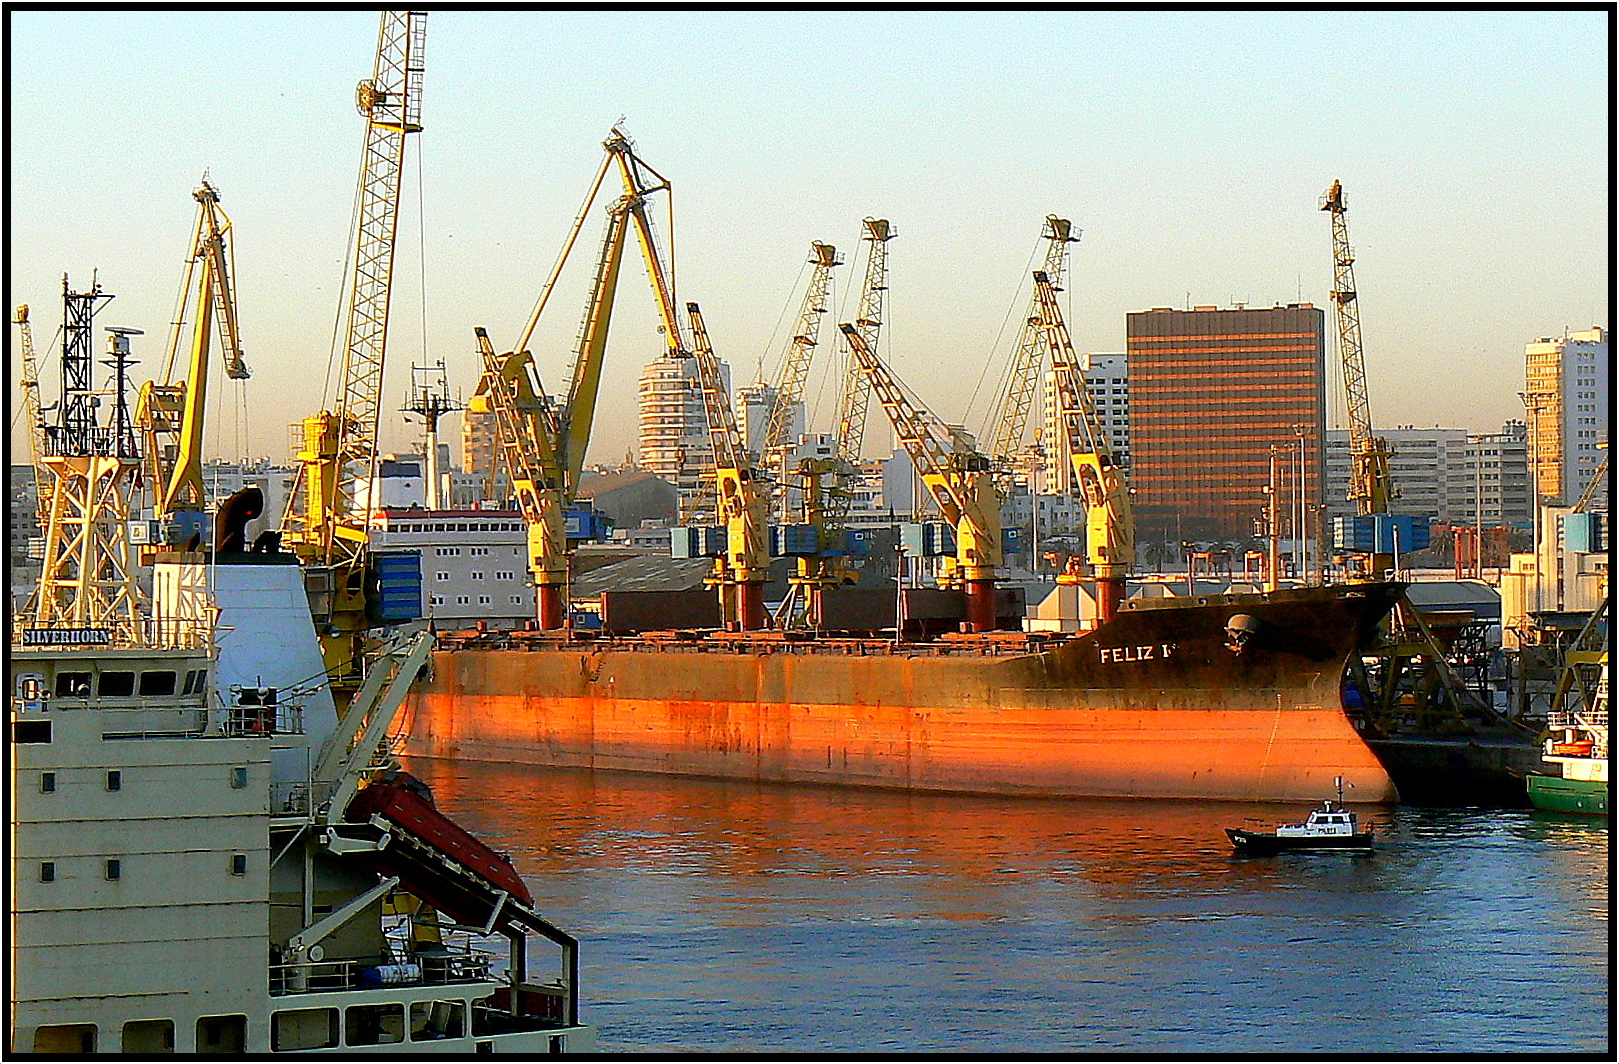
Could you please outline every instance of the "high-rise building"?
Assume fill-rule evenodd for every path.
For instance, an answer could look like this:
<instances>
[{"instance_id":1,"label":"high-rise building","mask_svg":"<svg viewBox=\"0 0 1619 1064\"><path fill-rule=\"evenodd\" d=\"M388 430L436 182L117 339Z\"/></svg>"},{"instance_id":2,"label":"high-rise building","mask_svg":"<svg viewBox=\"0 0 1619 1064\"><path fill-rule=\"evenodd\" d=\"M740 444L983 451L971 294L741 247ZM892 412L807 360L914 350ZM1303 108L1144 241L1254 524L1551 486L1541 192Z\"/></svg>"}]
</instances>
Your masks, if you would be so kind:
<instances>
[{"instance_id":1,"label":"high-rise building","mask_svg":"<svg viewBox=\"0 0 1619 1064\"><path fill-rule=\"evenodd\" d=\"M712 451L696 358L661 356L646 365L639 383L639 466L674 484L680 492L683 521L705 495L711 496ZM730 390L729 369L722 361L719 367L726 392Z\"/></svg>"},{"instance_id":2,"label":"high-rise building","mask_svg":"<svg viewBox=\"0 0 1619 1064\"><path fill-rule=\"evenodd\" d=\"M1506 525L1529 529L1533 520L1529 499L1527 453L1527 428L1525 422L1513 420L1505 423L1499 433L1468 435L1465 440L1449 445L1444 456L1445 486L1442 519L1456 525L1491 527Z\"/></svg>"},{"instance_id":3,"label":"high-rise building","mask_svg":"<svg viewBox=\"0 0 1619 1064\"><path fill-rule=\"evenodd\" d=\"M1567 333L1561 338L1542 338L1526 345L1526 387L1524 398L1529 418L1528 435L1533 481L1540 496L1549 502L1572 506L1579 498L1601 461L1601 451L1609 437L1609 343L1604 329L1595 326L1586 332ZM1606 505L1605 484L1597 497Z\"/></svg>"},{"instance_id":4,"label":"high-rise building","mask_svg":"<svg viewBox=\"0 0 1619 1064\"><path fill-rule=\"evenodd\" d=\"M1374 428L1375 435L1387 441L1392 454L1388 462L1389 479L1396 494L1389 504L1389 513L1410 515L1431 520L1450 520L1446 504L1446 488L1449 456L1467 443L1468 433L1462 428L1400 426L1392 429ZM1335 429L1326 433L1326 491L1324 509L1328 524L1335 518L1356 514L1356 504L1348 499L1351 469L1349 430Z\"/></svg>"},{"instance_id":5,"label":"high-rise building","mask_svg":"<svg viewBox=\"0 0 1619 1064\"><path fill-rule=\"evenodd\" d=\"M777 389L771 384L760 382L741 388L736 394L736 415L746 448L757 461L762 459L762 449L770 418L777 396ZM785 440L790 447L805 431L805 416L804 405L801 399L794 404L788 415Z\"/></svg>"},{"instance_id":6,"label":"high-rise building","mask_svg":"<svg viewBox=\"0 0 1619 1064\"><path fill-rule=\"evenodd\" d=\"M1264 309L1196 307L1188 311L1160 308L1127 314L1128 403L1130 476L1138 542L1244 540L1254 535L1255 521L1265 509L1273 446L1304 450L1304 501L1312 513L1321 499L1323 439L1325 428L1325 337L1323 312L1307 302Z\"/></svg>"}]
</instances>

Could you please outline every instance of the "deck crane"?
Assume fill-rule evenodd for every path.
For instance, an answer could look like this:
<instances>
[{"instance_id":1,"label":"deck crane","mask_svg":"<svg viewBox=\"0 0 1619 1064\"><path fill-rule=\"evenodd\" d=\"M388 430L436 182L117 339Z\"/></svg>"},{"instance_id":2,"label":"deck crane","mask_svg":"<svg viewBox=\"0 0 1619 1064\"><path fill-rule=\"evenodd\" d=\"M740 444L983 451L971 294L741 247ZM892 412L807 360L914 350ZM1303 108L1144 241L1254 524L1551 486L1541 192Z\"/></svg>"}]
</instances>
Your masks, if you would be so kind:
<instances>
[{"instance_id":1,"label":"deck crane","mask_svg":"<svg viewBox=\"0 0 1619 1064\"><path fill-rule=\"evenodd\" d=\"M1051 356L1062 437L1061 445L1068 456L1072 477L1087 510L1086 558L1096 586L1097 620L1100 625L1114 618L1125 596L1126 573L1134 558L1134 524L1125 475L1109 444L1108 436L1097 415L1056 298L1056 288L1044 270L1033 274L1039 311L1038 326Z\"/></svg>"},{"instance_id":2,"label":"deck crane","mask_svg":"<svg viewBox=\"0 0 1619 1064\"><path fill-rule=\"evenodd\" d=\"M956 526L957 550L955 557L947 560L945 583L960 585L966 593L968 627L974 632L992 631L996 627L995 577L1002 559L1000 503L988 458L976 452L947 448L928 424L938 420L911 403L899 382L870 349L854 324L840 324L860 369L876 393L904 449L947 520Z\"/></svg>"},{"instance_id":3,"label":"deck crane","mask_svg":"<svg viewBox=\"0 0 1619 1064\"><path fill-rule=\"evenodd\" d=\"M1373 436L1353 270L1354 255L1347 236L1346 206L1340 181L1335 181L1320 201L1320 209L1330 212L1334 255L1334 285L1332 294L1347 401L1351 468L1349 494L1360 516L1386 516L1391 501L1399 495L1388 472L1392 451L1385 438ZM1393 552L1387 549L1375 550L1364 558L1366 569L1357 575L1361 579L1379 579L1394 563Z\"/></svg>"},{"instance_id":4,"label":"deck crane","mask_svg":"<svg viewBox=\"0 0 1619 1064\"><path fill-rule=\"evenodd\" d=\"M568 568L565 510L577 494L595 409L612 310L635 197L624 196L609 207L609 217L568 391L559 405L547 397L533 365L525 340L514 352L497 355L484 329L475 329L484 371L470 409L495 414L500 459L507 469L526 526L529 567L535 585L538 628L549 630L564 627Z\"/></svg>"},{"instance_id":5,"label":"deck crane","mask_svg":"<svg viewBox=\"0 0 1619 1064\"><path fill-rule=\"evenodd\" d=\"M722 622L745 631L765 628L764 587L770 562L767 483L757 472L740 435L720 369L710 343L698 303L688 302L686 306L693 336L693 351L699 372L711 445L714 453L717 515L726 527L726 552L716 563L716 575L710 581L718 586L721 599Z\"/></svg>"},{"instance_id":6,"label":"deck crane","mask_svg":"<svg viewBox=\"0 0 1619 1064\"><path fill-rule=\"evenodd\" d=\"M1046 331L1042 326L1040 294L1034 293L1013 355L1011 369L999 409L999 414L989 454L1004 477L1023 440L1028 415L1038 383L1042 357L1047 347ZM1045 220L1042 236L1048 243L1042 272L1049 278L1053 291L1061 291L1068 257L1069 245L1081 239L1069 220L1049 214Z\"/></svg>"},{"instance_id":7,"label":"deck crane","mask_svg":"<svg viewBox=\"0 0 1619 1064\"><path fill-rule=\"evenodd\" d=\"M197 220L174 319L167 346L161 384L154 380L142 385L137 397L135 423L145 436L145 476L156 520L177 522L168 538L169 545L181 544L200 531L209 504L202 476L203 431L210 369L211 344L217 331L228 379L245 380L251 376L243 358L233 282L233 250L226 240L232 223L220 206L219 193L204 179L192 195L198 204ZM186 374L176 381L174 372L188 307L195 296L195 319Z\"/></svg>"},{"instance_id":8,"label":"deck crane","mask_svg":"<svg viewBox=\"0 0 1619 1064\"><path fill-rule=\"evenodd\" d=\"M420 131L426 11L384 11L381 18L373 77L358 83L355 103L366 124L359 188L353 273L348 287L346 336L335 411L327 410L304 420L299 482L285 528L289 545L307 566L329 567L333 578L331 619L321 637L324 660L336 687L351 691L358 635L368 627L366 587L370 511L376 506L375 473L382 386L403 163L408 136Z\"/></svg>"}]
</instances>

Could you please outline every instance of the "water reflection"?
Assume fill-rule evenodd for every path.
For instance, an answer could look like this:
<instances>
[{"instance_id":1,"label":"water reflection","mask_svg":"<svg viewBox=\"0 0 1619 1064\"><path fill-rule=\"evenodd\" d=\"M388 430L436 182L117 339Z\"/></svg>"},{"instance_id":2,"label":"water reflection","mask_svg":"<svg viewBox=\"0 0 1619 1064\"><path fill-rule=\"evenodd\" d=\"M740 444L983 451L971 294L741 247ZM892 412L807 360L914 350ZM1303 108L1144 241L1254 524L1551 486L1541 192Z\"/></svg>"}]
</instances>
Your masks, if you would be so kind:
<instances>
[{"instance_id":1,"label":"water reflection","mask_svg":"<svg viewBox=\"0 0 1619 1064\"><path fill-rule=\"evenodd\" d=\"M512 855L543 909L583 940L586 1017L600 1026L603 1049L740 1051L1531 1052L1601 1051L1607 1049L1607 827L1524 812L1377 808L1367 814L1380 839L1377 854L1234 858L1222 829L1299 819L1298 806L932 795L416 760L409 767L431 783L441 807Z\"/></svg>"}]
</instances>

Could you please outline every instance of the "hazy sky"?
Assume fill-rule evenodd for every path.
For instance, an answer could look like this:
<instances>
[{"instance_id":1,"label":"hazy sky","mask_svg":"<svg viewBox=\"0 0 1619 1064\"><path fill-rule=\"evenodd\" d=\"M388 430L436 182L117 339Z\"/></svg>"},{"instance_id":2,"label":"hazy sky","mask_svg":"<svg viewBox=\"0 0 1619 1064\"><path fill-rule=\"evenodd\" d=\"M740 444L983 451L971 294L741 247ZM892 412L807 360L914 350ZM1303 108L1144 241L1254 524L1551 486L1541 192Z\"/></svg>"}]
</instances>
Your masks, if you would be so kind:
<instances>
[{"instance_id":1,"label":"hazy sky","mask_svg":"<svg viewBox=\"0 0 1619 1064\"><path fill-rule=\"evenodd\" d=\"M1057 212L1081 228L1064 301L1079 351L1123 352L1126 313L1156 306L1307 301L1326 307L1332 273L1329 223L1317 200L1335 177L1346 189L1374 422L1493 429L1521 412L1524 342L1609 321L1610 15L1604 11L903 12L891 11L450 11L429 15L422 133L412 139L401 225L382 443L402 450L418 437L397 416L414 362L443 359L464 395L476 385L473 325L486 325L498 347L514 343L601 158L600 142L621 115L642 156L672 181L679 298L700 301L716 349L740 383L774 375L800 298L811 239L854 252L863 215L893 221L884 357L941 416L979 427L1026 301L1042 218ZM363 132L352 90L371 71L378 21L372 12L222 10L10 12L11 302L32 304L36 347L53 356L62 273L117 294L98 323L141 328L138 376L157 372L195 215L191 192L206 169L233 221L240 314L251 382L219 386L210 440L229 451L246 431L252 453L284 457L286 424L322 406ZM626 258L592 460L618 459L635 439L634 380L662 349L639 256ZM549 387L563 378L601 223L596 212L534 346ZM859 262L838 269L834 306L852 317ZM834 404L821 374L810 385L812 428L825 429ZM866 450L886 444L874 409ZM58 390L53 359L44 394Z\"/></svg>"}]
</instances>

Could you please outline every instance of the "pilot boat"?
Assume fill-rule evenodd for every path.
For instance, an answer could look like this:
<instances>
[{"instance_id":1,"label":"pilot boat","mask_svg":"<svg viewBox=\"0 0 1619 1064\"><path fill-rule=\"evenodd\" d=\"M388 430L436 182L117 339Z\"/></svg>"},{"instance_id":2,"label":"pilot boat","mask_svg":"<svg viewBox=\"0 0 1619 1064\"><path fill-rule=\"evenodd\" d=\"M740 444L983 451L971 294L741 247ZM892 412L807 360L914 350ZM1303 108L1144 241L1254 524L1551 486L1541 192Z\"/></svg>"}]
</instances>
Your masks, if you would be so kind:
<instances>
[{"instance_id":1,"label":"pilot boat","mask_svg":"<svg viewBox=\"0 0 1619 1064\"><path fill-rule=\"evenodd\" d=\"M1236 828L1224 829L1238 854L1271 855L1284 852L1304 852L1327 851L1359 853L1371 853L1375 834L1369 829L1362 831L1356 814L1345 806L1342 797L1342 780L1338 777L1338 800L1325 800L1320 808L1312 810L1303 824L1280 824L1274 832L1259 832Z\"/></svg>"}]
</instances>

